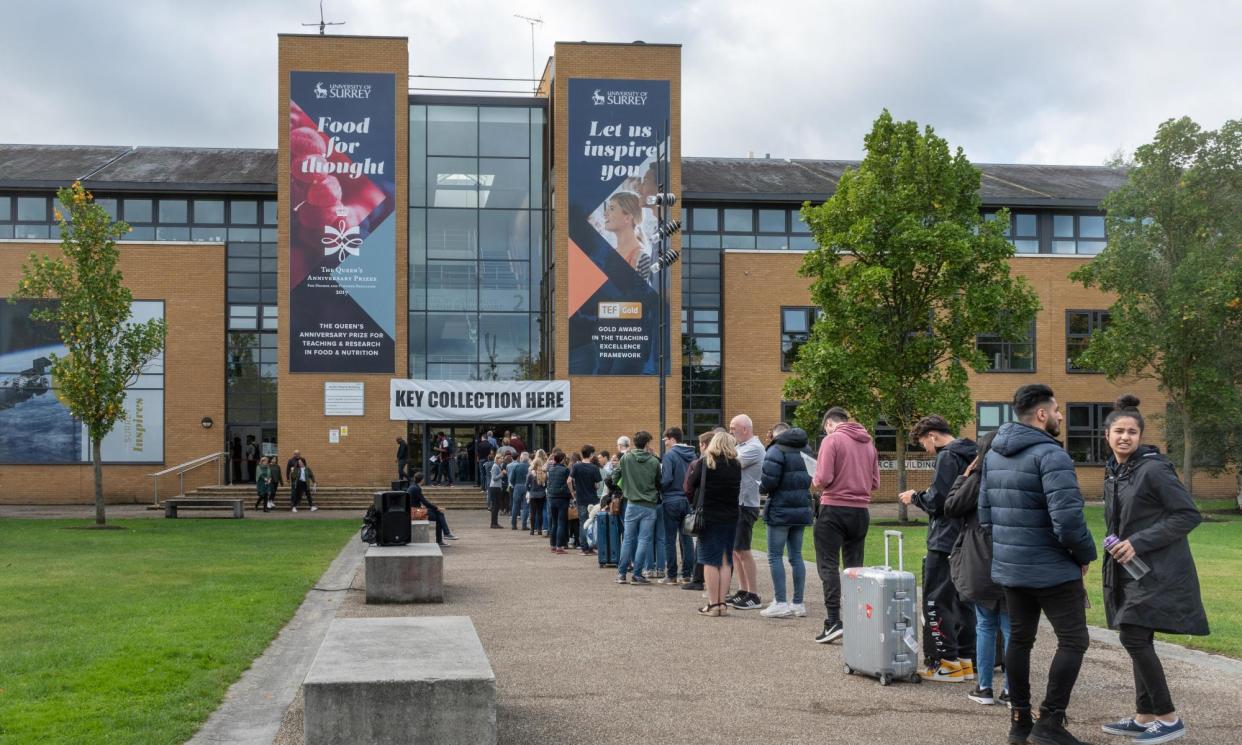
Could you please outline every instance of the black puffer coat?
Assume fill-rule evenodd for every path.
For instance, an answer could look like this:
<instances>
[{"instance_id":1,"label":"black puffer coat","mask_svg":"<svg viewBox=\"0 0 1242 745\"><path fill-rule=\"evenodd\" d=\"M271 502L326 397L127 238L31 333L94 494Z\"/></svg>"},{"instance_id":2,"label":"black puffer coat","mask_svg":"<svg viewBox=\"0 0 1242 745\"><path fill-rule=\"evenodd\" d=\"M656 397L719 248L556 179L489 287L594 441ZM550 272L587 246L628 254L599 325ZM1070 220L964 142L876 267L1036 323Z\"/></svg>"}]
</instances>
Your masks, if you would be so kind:
<instances>
[{"instance_id":1,"label":"black puffer coat","mask_svg":"<svg viewBox=\"0 0 1242 745\"><path fill-rule=\"evenodd\" d=\"M807 470L803 455L808 443L808 437L803 429L792 428L779 434L766 452L762 467L761 490L768 495L764 516L765 522L770 525L782 526L811 525L813 521L810 489L813 477Z\"/></svg>"},{"instance_id":2,"label":"black puffer coat","mask_svg":"<svg viewBox=\"0 0 1242 745\"><path fill-rule=\"evenodd\" d=\"M1130 541L1138 558L1150 567L1150 572L1136 582L1106 551L1103 567L1103 583L1106 617L1110 628L1131 624L1173 634L1207 635L1209 630L1195 565L1187 536L1202 520L1200 512L1178 477L1171 462L1152 446L1140 446L1124 465L1109 457L1104 488L1106 525L1109 533Z\"/></svg>"},{"instance_id":3,"label":"black puffer coat","mask_svg":"<svg viewBox=\"0 0 1242 745\"><path fill-rule=\"evenodd\" d=\"M945 515L944 509L945 501L954 482L977 455L977 446L972 440L962 438L953 440L936 453L933 482L929 488L915 493L913 502L929 515L929 526L927 532L927 549L947 554L952 551L962 527L961 519Z\"/></svg>"}]
</instances>

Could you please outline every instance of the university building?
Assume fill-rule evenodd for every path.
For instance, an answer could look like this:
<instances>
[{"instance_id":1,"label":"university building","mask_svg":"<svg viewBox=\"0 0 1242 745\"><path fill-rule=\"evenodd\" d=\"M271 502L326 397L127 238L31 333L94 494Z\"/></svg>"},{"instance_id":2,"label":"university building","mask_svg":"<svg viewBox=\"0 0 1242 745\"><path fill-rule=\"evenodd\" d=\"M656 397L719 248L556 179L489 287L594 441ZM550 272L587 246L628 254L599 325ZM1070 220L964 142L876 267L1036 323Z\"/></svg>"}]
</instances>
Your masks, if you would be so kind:
<instances>
[{"instance_id":1,"label":"university building","mask_svg":"<svg viewBox=\"0 0 1242 745\"><path fill-rule=\"evenodd\" d=\"M619 433L660 429L660 360L665 364L664 419L695 435L745 411L760 433L791 414L781 386L816 314L798 265L814 244L798 208L828 199L850 161L682 157L680 46L658 44L558 43L533 96L410 94L406 38L282 35L279 42L277 150L0 144L0 297L12 296L28 254L58 251L54 190L80 179L109 213L134 228L120 245L121 265L139 319L162 317L169 323L165 352L135 383L127 399L128 418L105 442L105 483L111 502L151 501L151 473L254 442L265 454L302 452L323 484L380 487L394 478L395 437L405 436L425 464L438 431L464 446L488 429L518 432L529 447L610 447ZM1148 380L1121 387L1075 363L1092 332L1107 323L1111 297L1070 282L1068 274L1105 246L1101 199L1124 181L1124 173L1105 167L980 164L984 212L1009 209L1014 270L1037 289L1043 307L1023 342L978 338L992 369L970 376L977 420L962 431L972 437L1013 418L1007 402L1018 385L1038 381L1052 385L1067 415L1062 435L1089 496L1101 492L1103 418L1122 389L1139 394L1147 411L1162 412L1165 400ZM94 487L81 427L58 400L47 359L60 345L54 330L32 321L30 302L0 303L0 502L90 502ZM1198 477L1199 494L1231 494L1231 480ZM894 433L881 423L869 423L883 452L895 449ZM216 480L207 467L186 474L186 488ZM675 219L683 226L660 245L659 222ZM671 210L651 204L657 191L680 195ZM894 497L890 461L880 500ZM660 256L679 250L681 260L661 268ZM926 482L926 471L913 471L911 484Z\"/></svg>"}]
</instances>

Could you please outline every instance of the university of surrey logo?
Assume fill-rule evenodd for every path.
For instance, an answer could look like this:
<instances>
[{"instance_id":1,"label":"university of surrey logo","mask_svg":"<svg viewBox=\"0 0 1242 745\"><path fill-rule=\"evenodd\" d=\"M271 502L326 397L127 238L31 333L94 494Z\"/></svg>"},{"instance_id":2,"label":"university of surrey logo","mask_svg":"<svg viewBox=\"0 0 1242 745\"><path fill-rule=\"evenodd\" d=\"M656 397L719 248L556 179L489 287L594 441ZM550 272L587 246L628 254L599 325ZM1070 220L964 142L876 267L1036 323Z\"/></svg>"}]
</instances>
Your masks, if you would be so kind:
<instances>
[{"instance_id":1,"label":"university of surrey logo","mask_svg":"<svg viewBox=\"0 0 1242 745\"><path fill-rule=\"evenodd\" d=\"M314 90L314 94L316 99L325 99L328 95L328 90L324 87L322 82L316 82Z\"/></svg>"},{"instance_id":2,"label":"university of surrey logo","mask_svg":"<svg viewBox=\"0 0 1242 745\"><path fill-rule=\"evenodd\" d=\"M592 95L592 101L595 106L605 105L616 106L645 106L649 94L645 91L630 90L626 91L610 90L603 92L599 89L595 89Z\"/></svg>"},{"instance_id":3,"label":"university of surrey logo","mask_svg":"<svg viewBox=\"0 0 1242 745\"><path fill-rule=\"evenodd\" d=\"M337 261L344 261L347 255L359 256L362 242L359 226L346 227L348 214L348 209L340 206L335 212L337 219L335 224L328 224L324 226L324 236L320 238L324 249L324 255L328 256L337 251Z\"/></svg>"},{"instance_id":4,"label":"university of surrey logo","mask_svg":"<svg viewBox=\"0 0 1242 745\"><path fill-rule=\"evenodd\" d=\"M599 89L595 89L592 98L593 104L597 106L604 104L606 99Z\"/></svg>"}]
</instances>

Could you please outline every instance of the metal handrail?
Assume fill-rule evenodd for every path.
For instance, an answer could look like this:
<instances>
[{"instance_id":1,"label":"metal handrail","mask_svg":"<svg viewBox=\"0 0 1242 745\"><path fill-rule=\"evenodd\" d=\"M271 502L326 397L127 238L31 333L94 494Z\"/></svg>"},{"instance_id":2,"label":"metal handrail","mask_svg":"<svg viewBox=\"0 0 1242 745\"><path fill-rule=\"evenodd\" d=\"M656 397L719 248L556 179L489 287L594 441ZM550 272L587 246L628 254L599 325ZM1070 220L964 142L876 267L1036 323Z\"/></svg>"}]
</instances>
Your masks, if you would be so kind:
<instances>
[{"instance_id":1,"label":"metal handrail","mask_svg":"<svg viewBox=\"0 0 1242 745\"><path fill-rule=\"evenodd\" d=\"M184 477L186 473L213 461L218 460L223 464L223 457L228 455L226 450L200 457L149 475L153 480L153 490L154 504L158 506L159 502L158 481L160 477L174 473L179 476L179 494L183 496L185 492L184 487ZM218 483L223 484L223 467L222 464L218 474Z\"/></svg>"}]
</instances>

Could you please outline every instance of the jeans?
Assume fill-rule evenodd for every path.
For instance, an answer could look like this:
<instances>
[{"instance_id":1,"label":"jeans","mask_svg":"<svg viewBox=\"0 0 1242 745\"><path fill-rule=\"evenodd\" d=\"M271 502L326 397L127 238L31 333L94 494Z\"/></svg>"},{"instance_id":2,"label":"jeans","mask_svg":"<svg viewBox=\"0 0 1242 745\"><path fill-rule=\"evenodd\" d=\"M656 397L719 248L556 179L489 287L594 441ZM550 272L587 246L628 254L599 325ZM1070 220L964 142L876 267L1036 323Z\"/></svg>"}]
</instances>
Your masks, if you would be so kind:
<instances>
[{"instance_id":1,"label":"jeans","mask_svg":"<svg viewBox=\"0 0 1242 745\"><path fill-rule=\"evenodd\" d=\"M579 549L588 549L590 544L587 539L586 530L586 524L588 520L590 503L586 502L577 501L576 504L579 516L578 524L577 541Z\"/></svg>"},{"instance_id":2,"label":"jeans","mask_svg":"<svg viewBox=\"0 0 1242 745\"><path fill-rule=\"evenodd\" d=\"M643 569L661 571L666 567L666 544L665 527L666 521L662 503L655 506L655 525L653 531L653 548Z\"/></svg>"},{"instance_id":3,"label":"jeans","mask_svg":"<svg viewBox=\"0 0 1242 745\"><path fill-rule=\"evenodd\" d=\"M689 501L683 497L673 497L662 502L664 525L665 561L668 577L676 577L678 573L677 549L680 544L682 558L681 567L681 576L686 579L690 578L695 561L695 550L692 536L683 535L681 529L684 518L690 511Z\"/></svg>"},{"instance_id":4,"label":"jeans","mask_svg":"<svg viewBox=\"0 0 1242 745\"><path fill-rule=\"evenodd\" d=\"M768 560L773 583L774 600L779 603L786 602L786 588L783 553L788 545L788 555L793 577L793 604L803 604L806 572L804 560L801 555L805 526L801 525L779 526L767 525Z\"/></svg>"},{"instance_id":5,"label":"jeans","mask_svg":"<svg viewBox=\"0 0 1242 745\"><path fill-rule=\"evenodd\" d=\"M996 636L999 629L1004 639L1004 648L1008 650L1011 631L1009 615L1006 611L997 611L987 606L975 604L977 663L976 667L978 688L983 689L992 688L994 675L996 647ZM1004 688L1008 690L1008 679Z\"/></svg>"},{"instance_id":6,"label":"jeans","mask_svg":"<svg viewBox=\"0 0 1242 745\"><path fill-rule=\"evenodd\" d=\"M928 549L924 567L924 601L925 639L929 641L932 647L929 659L942 660L973 659L975 652L975 621L971 604L961 601L952 580L948 553Z\"/></svg>"},{"instance_id":7,"label":"jeans","mask_svg":"<svg viewBox=\"0 0 1242 745\"><path fill-rule=\"evenodd\" d=\"M632 565L636 575L650 560L652 541L656 520L657 508L644 503L632 503L627 506L624 522L624 535L618 567L620 577L625 577L627 572Z\"/></svg>"},{"instance_id":8,"label":"jeans","mask_svg":"<svg viewBox=\"0 0 1242 745\"><path fill-rule=\"evenodd\" d=\"M297 508L300 504L302 495L307 499L309 506L314 507L314 503L313 496L310 491L308 482L304 481L294 481L292 490L291 503L293 508Z\"/></svg>"},{"instance_id":9,"label":"jeans","mask_svg":"<svg viewBox=\"0 0 1242 745\"><path fill-rule=\"evenodd\" d=\"M529 504L530 520L530 532L541 532L546 529L545 518L546 498L542 496L537 497L532 497Z\"/></svg>"},{"instance_id":10,"label":"jeans","mask_svg":"<svg viewBox=\"0 0 1242 745\"><path fill-rule=\"evenodd\" d=\"M526 488L525 484L516 484L513 488L511 500L510 516L511 518L511 528L516 528L520 516L522 528L527 529L529 514L529 506L526 500Z\"/></svg>"},{"instance_id":11,"label":"jeans","mask_svg":"<svg viewBox=\"0 0 1242 745\"><path fill-rule=\"evenodd\" d=\"M1081 579L1046 588L1004 588L1012 630L1006 660L1013 709L1030 709L1030 657L1037 633L1041 609L1057 635L1057 647L1049 670L1047 691L1040 710L1063 713L1067 709L1089 642L1085 609L1085 589Z\"/></svg>"},{"instance_id":12,"label":"jeans","mask_svg":"<svg viewBox=\"0 0 1242 745\"><path fill-rule=\"evenodd\" d=\"M847 568L863 566L865 541L869 526L869 512L867 508L838 507L821 505L814 525L813 538L818 572L824 588L824 599L828 621L840 621L840 571L842 564Z\"/></svg>"},{"instance_id":13,"label":"jeans","mask_svg":"<svg viewBox=\"0 0 1242 745\"><path fill-rule=\"evenodd\" d=\"M1120 641L1132 659L1136 693L1136 713L1158 716L1164 716L1175 711L1162 665L1154 649L1153 643L1154 633L1153 629L1129 624L1121 624L1119 630Z\"/></svg>"},{"instance_id":14,"label":"jeans","mask_svg":"<svg viewBox=\"0 0 1242 745\"><path fill-rule=\"evenodd\" d=\"M551 526L549 530L549 540L551 548L565 548L568 543L568 512L569 500L562 498L548 498L548 502L551 515Z\"/></svg>"}]
</instances>

